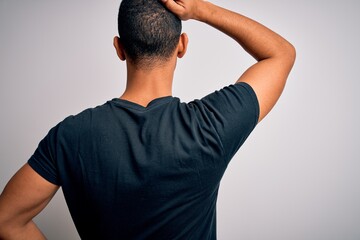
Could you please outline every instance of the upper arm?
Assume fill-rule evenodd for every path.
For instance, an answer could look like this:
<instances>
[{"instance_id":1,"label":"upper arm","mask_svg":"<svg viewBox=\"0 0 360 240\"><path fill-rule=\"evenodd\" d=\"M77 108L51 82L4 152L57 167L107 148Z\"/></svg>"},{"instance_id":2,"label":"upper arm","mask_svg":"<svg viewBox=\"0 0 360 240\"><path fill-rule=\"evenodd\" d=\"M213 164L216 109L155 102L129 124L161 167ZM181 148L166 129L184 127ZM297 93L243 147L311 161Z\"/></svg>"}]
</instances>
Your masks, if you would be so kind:
<instances>
[{"instance_id":1,"label":"upper arm","mask_svg":"<svg viewBox=\"0 0 360 240\"><path fill-rule=\"evenodd\" d=\"M26 163L12 178L8 183L0 196L0 224L15 225L25 225L43 209L55 194L59 187L47 181L36 172Z\"/></svg>"},{"instance_id":2,"label":"upper arm","mask_svg":"<svg viewBox=\"0 0 360 240\"><path fill-rule=\"evenodd\" d=\"M199 129L204 133L202 138L208 138L209 141L206 142L207 147L214 147L221 146L223 155L222 159L228 163L255 127L258 121L259 115L259 106L256 95L252 88L246 83L240 83L238 84L232 84L210 94L204 97L200 100L193 101L193 108L196 109L196 117L201 124ZM216 145L209 142L214 142L217 141ZM219 152L217 148L214 152Z\"/></svg>"},{"instance_id":3,"label":"upper arm","mask_svg":"<svg viewBox=\"0 0 360 240\"><path fill-rule=\"evenodd\" d=\"M255 92L258 99L260 110L259 118L259 122L268 114L275 104L279 98L284 88L287 79L295 60L295 49L290 45L285 51L277 56L259 61L248 69L239 79L237 82L246 82L252 87Z\"/></svg>"}]
</instances>

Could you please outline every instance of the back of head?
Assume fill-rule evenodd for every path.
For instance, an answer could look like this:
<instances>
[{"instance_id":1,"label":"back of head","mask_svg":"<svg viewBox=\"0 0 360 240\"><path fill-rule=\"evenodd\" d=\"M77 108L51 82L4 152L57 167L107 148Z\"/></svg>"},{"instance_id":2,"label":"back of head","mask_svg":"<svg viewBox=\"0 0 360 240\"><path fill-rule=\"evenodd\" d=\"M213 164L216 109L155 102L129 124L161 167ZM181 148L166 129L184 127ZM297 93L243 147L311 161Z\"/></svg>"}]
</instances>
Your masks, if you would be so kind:
<instances>
[{"instance_id":1,"label":"back of head","mask_svg":"<svg viewBox=\"0 0 360 240\"><path fill-rule=\"evenodd\" d=\"M118 18L118 29L121 41L123 45L128 61L140 66L148 66L159 61L166 61L173 53L178 43L181 32L181 20L165 8L159 0L123 0L120 6Z\"/></svg>"}]
</instances>

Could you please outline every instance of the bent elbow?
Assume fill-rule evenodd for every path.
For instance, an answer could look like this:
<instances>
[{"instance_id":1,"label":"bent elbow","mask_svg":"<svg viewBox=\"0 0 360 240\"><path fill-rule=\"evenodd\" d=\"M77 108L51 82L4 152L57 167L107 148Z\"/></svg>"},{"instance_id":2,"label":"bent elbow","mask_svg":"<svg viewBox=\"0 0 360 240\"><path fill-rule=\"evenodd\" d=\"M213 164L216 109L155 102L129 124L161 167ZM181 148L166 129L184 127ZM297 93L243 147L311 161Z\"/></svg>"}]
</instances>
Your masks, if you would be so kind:
<instances>
[{"instance_id":1,"label":"bent elbow","mask_svg":"<svg viewBox=\"0 0 360 240\"><path fill-rule=\"evenodd\" d=\"M283 52L283 56L290 66L292 68L293 64L294 65L296 58L296 51L295 46L288 42L286 42Z\"/></svg>"},{"instance_id":2,"label":"bent elbow","mask_svg":"<svg viewBox=\"0 0 360 240\"><path fill-rule=\"evenodd\" d=\"M294 62L295 64L296 56L296 49L290 42L289 44L288 51L289 58L291 61L293 66Z\"/></svg>"},{"instance_id":3,"label":"bent elbow","mask_svg":"<svg viewBox=\"0 0 360 240\"><path fill-rule=\"evenodd\" d=\"M290 43L288 41L284 41L284 42L279 49L277 53L277 58L282 62L282 66L287 69L288 72L290 72L295 62L296 58L296 50L294 46Z\"/></svg>"}]
</instances>

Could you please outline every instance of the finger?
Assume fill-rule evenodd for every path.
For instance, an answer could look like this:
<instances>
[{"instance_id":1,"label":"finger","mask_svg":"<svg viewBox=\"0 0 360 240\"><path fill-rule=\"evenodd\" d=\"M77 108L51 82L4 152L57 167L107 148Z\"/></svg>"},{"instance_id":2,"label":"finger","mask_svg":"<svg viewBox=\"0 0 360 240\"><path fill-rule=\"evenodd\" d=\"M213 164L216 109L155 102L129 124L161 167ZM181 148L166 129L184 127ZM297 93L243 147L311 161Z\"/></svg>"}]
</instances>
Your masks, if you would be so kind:
<instances>
[{"instance_id":1,"label":"finger","mask_svg":"<svg viewBox=\"0 0 360 240\"><path fill-rule=\"evenodd\" d=\"M181 14L184 9L181 5L177 4L174 0L161 0L166 7L172 12L180 17Z\"/></svg>"}]
</instances>

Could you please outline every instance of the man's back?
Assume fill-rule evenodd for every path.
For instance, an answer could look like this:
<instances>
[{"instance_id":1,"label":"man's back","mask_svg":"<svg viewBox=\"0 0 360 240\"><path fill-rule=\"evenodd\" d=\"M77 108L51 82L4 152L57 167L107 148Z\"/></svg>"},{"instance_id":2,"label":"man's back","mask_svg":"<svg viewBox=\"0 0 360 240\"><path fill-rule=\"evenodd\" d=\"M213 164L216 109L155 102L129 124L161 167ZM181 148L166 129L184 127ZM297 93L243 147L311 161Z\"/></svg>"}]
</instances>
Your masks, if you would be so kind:
<instances>
[{"instance_id":1,"label":"man's back","mask_svg":"<svg viewBox=\"0 0 360 240\"><path fill-rule=\"evenodd\" d=\"M30 166L49 181L57 185L61 185L68 205L81 238L127 239L216 239L216 202L220 180L231 158L255 126L258 118L258 107L256 97L250 86L243 83L229 86L206 97L187 104L171 96L155 99L146 107L122 99L114 99L101 106L86 110L75 116L69 117L53 128L40 144L37 150L29 161ZM240 131L235 134L228 134L236 128Z\"/></svg>"},{"instance_id":2,"label":"man's back","mask_svg":"<svg viewBox=\"0 0 360 240\"><path fill-rule=\"evenodd\" d=\"M295 59L295 50L285 39L258 23L246 17L201 0L146 0L123 0L119 9L118 24L119 36L114 37L114 46L120 60L126 60L127 72L127 84L123 95L97 108L87 110L78 115L66 119L51 130L30 159L9 182L0 197L0 238L41 239L45 238L32 220L49 202L58 189L62 187L71 214L81 237L87 239L216 239L216 200L220 180L230 160L258 122L266 116L279 98ZM185 104L172 97L172 83L177 60L185 55L188 41L187 35L181 32L181 20L195 19L211 25L234 39L258 61L241 75L235 84L213 93L200 100Z\"/></svg>"}]
</instances>

